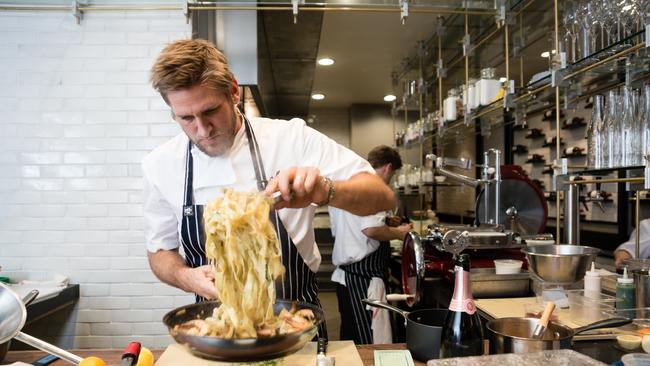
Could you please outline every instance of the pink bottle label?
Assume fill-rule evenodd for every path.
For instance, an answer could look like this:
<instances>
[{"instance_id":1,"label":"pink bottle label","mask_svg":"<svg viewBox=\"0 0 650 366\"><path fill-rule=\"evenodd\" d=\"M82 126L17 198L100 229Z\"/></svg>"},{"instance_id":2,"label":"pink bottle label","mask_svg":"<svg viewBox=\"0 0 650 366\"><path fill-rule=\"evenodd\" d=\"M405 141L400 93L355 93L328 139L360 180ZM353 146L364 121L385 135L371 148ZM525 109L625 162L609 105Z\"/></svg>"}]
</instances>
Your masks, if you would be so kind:
<instances>
[{"instance_id":1,"label":"pink bottle label","mask_svg":"<svg viewBox=\"0 0 650 366\"><path fill-rule=\"evenodd\" d=\"M471 315L475 313L476 309L472 295L469 280L469 273L461 268L463 267L455 266L455 288L449 307L450 311L461 311Z\"/></svg>"}]
</instances>

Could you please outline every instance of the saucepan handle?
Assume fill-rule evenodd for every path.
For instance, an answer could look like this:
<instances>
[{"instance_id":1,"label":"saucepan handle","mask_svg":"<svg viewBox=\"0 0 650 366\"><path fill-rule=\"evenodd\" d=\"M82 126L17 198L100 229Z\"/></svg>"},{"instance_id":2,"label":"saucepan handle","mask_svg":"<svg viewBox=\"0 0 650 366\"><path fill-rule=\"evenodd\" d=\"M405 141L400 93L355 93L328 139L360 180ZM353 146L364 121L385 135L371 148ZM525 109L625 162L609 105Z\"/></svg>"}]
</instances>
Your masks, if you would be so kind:
<instances>
[{"instance_id":1,"label":"saucepan handle","mask_svg":"<svg viewBox=\"0 0 650 366\"><path fill-rule=\"evenodd\" d=\"M403 310L384 302L378 300L366 299L362 299L362 302L367 305L374 307L381 308L392 311L398 313L403 316L406 320L409 313L409 312Z\"/></svg>"},{"instance_id":2,"label":"saucepan handle","mask_svg":"<svg viewBox=\"0 0 650 366\"><path fill-rule=\"evenodd\" d=\"M415 295L405 294L387 294L386 297L387 301L404 301L415 298Z\"/></svg>"},{"instance_id":3,"label":"saucepan handle","mask_svg":"<svg viewBox=\"0 0 650 366\"><path fill-rule=\"evenodd\" d=\"M78 356L52 345L37 338L31 336L22 332L18 332L18 334L13 338L15 339L46 352L54 355L66 361L75 365L82 361L82 358Z\"/></svg>"},{"instance_id":4,"label":"saucepan handle","mask_svg":"<svg viewBox=\"0 0 650 366\"><path fill-rule=\"evenodd\" d=\"M614 318L607 319L592 323L582 327L576 328L574 334L578 334L590 330L595 329L606 328L610 328L622 326L628 324L632 322L632 319L620 317Z\"/></svg>"}]
</instances>

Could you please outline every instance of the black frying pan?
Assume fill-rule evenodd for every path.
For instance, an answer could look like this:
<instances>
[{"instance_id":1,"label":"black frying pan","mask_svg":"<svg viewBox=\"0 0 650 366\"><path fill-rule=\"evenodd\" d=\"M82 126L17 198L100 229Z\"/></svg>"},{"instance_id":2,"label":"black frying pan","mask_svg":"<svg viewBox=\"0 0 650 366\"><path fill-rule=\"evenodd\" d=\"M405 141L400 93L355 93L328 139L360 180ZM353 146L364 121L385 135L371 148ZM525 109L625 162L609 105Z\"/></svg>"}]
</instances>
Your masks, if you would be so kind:
<instances>
[{"instance_id":1,"label":"black frying pan","mask_svg":"<svg viewBox=\"0 0 650 366\"><path fill-rule=\"evenodd\" d=\"M315 317L314 326L302 331L270 337L252 338L243 338L231 339L207 336L194 336L173 330L175 326L196 319L204 319L212 315L214 309L221 304L217 301L209 301L179 307L167 313L163 318L163 322L167 326L172 337L180 344L186 345L193 354L202 358L221 361L238 362L251 362L275 359L291 354L303 348L306 343L312 340L317 332L317 326L325 320L323 310L312 304L301 302L297 302L297 309L311 309ZM283 309L291 310L292 300L276 300L274 309L276 315Z\"/></svg>"}]
</instances>

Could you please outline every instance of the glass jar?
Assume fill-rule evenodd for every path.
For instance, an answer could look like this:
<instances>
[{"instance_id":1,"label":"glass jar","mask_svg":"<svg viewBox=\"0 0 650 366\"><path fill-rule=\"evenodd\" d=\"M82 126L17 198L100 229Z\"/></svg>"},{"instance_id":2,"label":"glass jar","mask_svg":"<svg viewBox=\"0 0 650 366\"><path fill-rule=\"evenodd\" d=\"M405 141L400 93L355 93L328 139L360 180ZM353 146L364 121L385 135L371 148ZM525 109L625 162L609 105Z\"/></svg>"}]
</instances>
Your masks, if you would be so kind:
<instances>
[{"instance_id":1,"label":"glass jar","mask_svg":"<svg viewBox=\"0 0 650 366\"><path fill-rule=\"evenodd\" d=\"M476 96L476 84L477 80L472 78L473 79L469 79L468 87L467 92L467 105L469 110L472 110L479 106L478 105Z\"/></svg>"},{"instance_id":2,"label":"glass jar","mask_svg":"<svg viewBox=\"0 0 650 366\"><path fill-rule=\"evenodd\" d=\"M477 86L479 98L478 98L480 106L485 106L491 103L498 97L501 87L501 83L495 77L495 68L485 68L481 70L481 79L477 82Z\"/></svg>"},{"instance_id":3,"label":"glass jar","mask_svg":"<svg viewBox=\"0 0 650 366\"><path fill-rule=\"evenodd\" d=\"M455 121L458 117L456 104L458 99L458 93L457 89L453 88L448 91L448 97L444 100L443 105L444 109L443 114L446 121Z\"/></svg>"}]
</instances>

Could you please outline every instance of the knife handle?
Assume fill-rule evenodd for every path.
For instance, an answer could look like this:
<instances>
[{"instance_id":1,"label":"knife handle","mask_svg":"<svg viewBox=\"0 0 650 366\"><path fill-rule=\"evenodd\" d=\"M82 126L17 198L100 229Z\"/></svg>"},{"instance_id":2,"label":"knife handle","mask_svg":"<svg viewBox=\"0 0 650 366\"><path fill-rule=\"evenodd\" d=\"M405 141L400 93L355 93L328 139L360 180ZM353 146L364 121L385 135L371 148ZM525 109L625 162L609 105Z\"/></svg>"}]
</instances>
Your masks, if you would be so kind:
<instances>
[{"instance_id":1,"label":"knife handle","mask_svg":"<svg viewBox=\"0 0 650 366\"><path fill-rule=\"evenodd\" d=\"M326 352L327 346L327 340L324 338L318 338L317 345L317 354L323 354L323 356Z\"/></svg>"}]
</instances>

